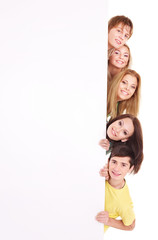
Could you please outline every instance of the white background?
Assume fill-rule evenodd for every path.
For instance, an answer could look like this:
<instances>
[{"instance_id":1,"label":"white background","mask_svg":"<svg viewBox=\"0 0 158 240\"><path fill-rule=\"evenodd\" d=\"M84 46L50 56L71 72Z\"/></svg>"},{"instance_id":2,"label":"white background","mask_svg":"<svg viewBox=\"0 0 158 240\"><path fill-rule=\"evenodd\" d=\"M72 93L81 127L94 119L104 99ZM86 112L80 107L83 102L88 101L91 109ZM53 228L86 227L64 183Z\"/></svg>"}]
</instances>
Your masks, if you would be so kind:
<instances>
[{"instance_id":1,"label":"white background","mask_svg":"<svg viewBox=\"0 0 158 240\"><path fill-rule=\"evenodd\" d=\"M104 162L105 154L98 145L100 138L104 136L105 127L106 91L106 39L107 9L105 1L100 2L87 0L75 1L28 0L29 1L7 0L0 3L0 138L0 240L48 240L52 239L59 240L63 239L70 240L103 239L103 226L95 221L95 215L104 207L104 181L100 178L98 173Z\"/></svg>"},{"instance_id":2,"label":"white background","mask_svg":"<svg viewBox=\"0 0 158 240\"><path fill-rule=\"evenodd\" d=\"M96 213L104 208L104 180L99 177L98 172L103 165L105 160L104 152L98 145L98 140L104 136L105 126L106 72L107 20L113 16L123 14L131 18L134 24L134 33L128 44L131 49L133 61L132 68L139 72L142 78L142 98L139 118L142 124L144 136L144 148L145 158L140 172L135 176L129 176L128 181L136 212L136 229L132 232L124 232L110 228L107 233L107 239L128 239L136 237L150 237L151 233L156 234L157 197L155 193L157 188L157 158L156 147L157 123L156 119L157 83L157 35L157 20L156 1L151 1L147 4L142 1L109 1L108 6L106 1L95 1L85 0L77 1L29 1L7 0L0 3L0 147L0 239L4 240L39 239L37 240L63 239L90 240L103 239L103 226L94 220Z\"/></svg>"},{"instance_id":3,"label":"white background","mask_svg":"<svg viewBox=\"0 0 158 240\"><path fill-rule=\"evenodd\" d=\"M116 15L124 15L128 17L132 20L134 27L133 35L132 36L127 43L131 50L133 64L131 68L137 71L141 76L142 81L141 96L141 102L139 115L138 117L142 125L144 138L144 160L140 172L136 175L132 176L130 175L127 179L133 202L134 202L134 208L136 216L136 228L131 232L125 232L113 229L108 230L105 239L127 239L150 238L153 236L157 237L157 218L158 208L157 204L158 200L157 189L157 171L158 167L157 150L157 135L158 131L157 126L157 112L158 92L157 88L158 84L157 73L157 57L158 53L157 46L157 23L158 19L157 8L157 0L145 1L127 1L123 0L119 1L113 0L108 0L108 19Z\"/></svg>"}]
</instances>

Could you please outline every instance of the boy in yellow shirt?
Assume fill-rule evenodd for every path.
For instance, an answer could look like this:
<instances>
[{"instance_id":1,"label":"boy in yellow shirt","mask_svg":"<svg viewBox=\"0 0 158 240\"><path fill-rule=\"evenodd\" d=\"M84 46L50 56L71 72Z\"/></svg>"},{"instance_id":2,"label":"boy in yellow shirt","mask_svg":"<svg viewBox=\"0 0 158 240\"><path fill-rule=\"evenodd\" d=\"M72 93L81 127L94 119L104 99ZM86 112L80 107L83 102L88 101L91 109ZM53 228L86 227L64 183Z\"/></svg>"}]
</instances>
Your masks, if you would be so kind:
<instances>
[{"instance_id":1,"label":"boy in yellow shirt","mask_svg":"<svg viewBox=\"0 0 158 240\"><path fill-rule=\"evenodd\" d=\"M102 211L97 214L96 219L99 222L104 224L104 232L109 228L107 227L112 227L123 230L133 230L135 226L135 215L133 209L133 204L129 192L128 187L124 178L127 173L131 173L136 167L140 168L141 163L135 161L134 155L132 151L128 145L118 144L113 148L110 156L108 162L109 177L108 182L106 179L105 190L105 211ZM100 172L100 176L107 176L107 171L104 167ZM117 217L121 217L121 220L116 219Z\"/></svg>"}]
</instances>

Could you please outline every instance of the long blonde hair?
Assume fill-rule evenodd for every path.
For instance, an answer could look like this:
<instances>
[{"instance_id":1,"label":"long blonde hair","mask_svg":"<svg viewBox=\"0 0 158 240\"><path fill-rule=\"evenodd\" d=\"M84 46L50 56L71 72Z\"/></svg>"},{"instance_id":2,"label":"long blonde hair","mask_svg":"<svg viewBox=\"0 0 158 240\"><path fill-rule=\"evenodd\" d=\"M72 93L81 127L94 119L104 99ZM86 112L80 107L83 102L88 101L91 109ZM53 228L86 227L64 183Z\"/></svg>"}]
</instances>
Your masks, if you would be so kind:
<instances>
[{"instance_id":1,"label":"long blonde hair","mask_svg":"<svg viewBox=\"0 0 158 240\"><path fill-rule=\"evenodd\" d=\"M139 74L135 71L130 69L127 69L123 71L114 76L115 77L111 80L113 81L108 81L107 94L107 115L109 115L110 113L111 118L114 118L119 115L125 113L131 114L135 116L137 116L139 109L140 96L141 78ZM125 75L127 75L128 74L137 78L137 86L135 91L131 98L126 100L120 101L118 104L117 97L118 90L120 83Z\"/></svg>"}]
</instances>

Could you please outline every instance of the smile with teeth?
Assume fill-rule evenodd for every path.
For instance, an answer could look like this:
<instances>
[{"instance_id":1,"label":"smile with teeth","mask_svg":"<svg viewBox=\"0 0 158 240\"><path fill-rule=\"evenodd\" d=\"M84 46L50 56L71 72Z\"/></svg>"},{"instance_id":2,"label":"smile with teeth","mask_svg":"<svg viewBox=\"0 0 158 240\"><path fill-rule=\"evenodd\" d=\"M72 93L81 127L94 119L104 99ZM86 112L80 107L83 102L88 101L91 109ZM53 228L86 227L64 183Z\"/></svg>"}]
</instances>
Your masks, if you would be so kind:
<instances>
[{"instance_id":1,"label":"smile with teeth","mask_svg":"<svg viewBox=\"0 0 158 240\"><path fill-rule=\"evenodd\" d=\"M129 93L124 90L121 90L121 93L124 95L129 95Z\"/></svg>"},{"instance_id":2,"label":"smile with teeth","mask_svg":"<svg viewBox=\"0 0 158 240\"><path fill-rule=\"evenodd\" d=\"M121 43L121 41L117 39L115 39L116 43L120 45Z\"/></svg>"},{"instance_id":3,"label":"smile with teeth","mask_svg":"<svg viewBox=\"0 0 158 240\"><path fill-rule=\"evenodd\" d=\"M116 62L120 64L124 64L124 62L120 60L116 60Z\"/></svg>"},{"instance_id":4,"label":"smile with teeth","mask_svg":"<svg viewBox=\"0 0 158 240\"><path fill-rule=\"evenodd\" d=\"M117 135L114 129L112 127L112 133L114 136L118 136Z\"/></svg>"}]
</instances>

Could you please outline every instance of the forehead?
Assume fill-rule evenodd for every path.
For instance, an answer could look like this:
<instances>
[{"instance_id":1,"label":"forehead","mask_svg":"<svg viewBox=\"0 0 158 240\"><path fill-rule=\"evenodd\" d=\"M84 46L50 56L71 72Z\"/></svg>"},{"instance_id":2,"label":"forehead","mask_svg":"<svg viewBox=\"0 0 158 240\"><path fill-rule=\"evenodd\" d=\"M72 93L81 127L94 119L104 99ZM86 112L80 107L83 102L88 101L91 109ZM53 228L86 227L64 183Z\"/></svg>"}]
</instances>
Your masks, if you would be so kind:
<instances>
[{"instance_id":1,"label":"forehead","mask_svg":"<svg viewBox=\"0 0 158 240\"><path fill-rule=\"evenodd\" d=\"M123 78L123 80L127 80L129 83L133 84L137 84L137 78L135 76L128 74L126 74Z\"/></svg>"},{"instance_id":2,"label":"forehead","mask_svg":"<svg viewBox=\"0 0 158 240\"><path fill-rule=\"evenodd\" d=\"M129 50L127 46L123 46L121 47L117 50L122 51L129 52Z\"/></svg>"},{"instance_id":3,"label":"forehead","mask_svg":"<svg viewBox=\"0 0 158 240\"><path fill-rule=\"evenodd\" d=\"M129 51L128 47L124 46L121 47L116 49L115 49L114 53L118 51L122 53L128 53L129 55ZM113 56L113 55L114 54L110 55Z\"/></svg>"},{"instance_id":4,"label":"forehead","mask_svg":"<svg viewBox=\"0 0 158 240\"><path fill-rule=\"evenodd\" d=\"M124 118L122 119L124 123L124 125L129 125L127 126L133 127L133 123L131 119L129 118Z\"/></svg>"},{"instance_id":5,"label":"forehead","mask_svg":"<svg viewBox=\"0 0 158 240\"><path fill-rule=\"evenodd\" d=\"M132 120L128 117L124 118L122 118L115 121L112 123L118 123L119 121L123 121L123 123L129 125L133 125L133 124Z\"/></svg>"},{"instance_id":6,"label":"forehead","mask_svg":"<svg viewBox=\"0 0 158 240\"><path fill-rule=\"evenodd\" d=\"M130 165L130 157L129 156L121 157L117 156L113 156L113 158L112 156L110 160L114 160L120 163L127 163L128 164L129 163Z\"/></svg>"}]
</instances>

